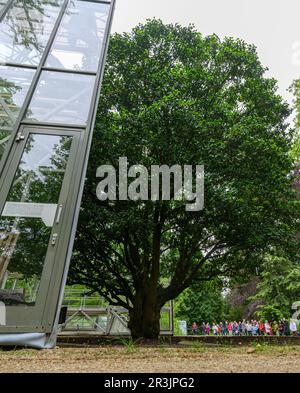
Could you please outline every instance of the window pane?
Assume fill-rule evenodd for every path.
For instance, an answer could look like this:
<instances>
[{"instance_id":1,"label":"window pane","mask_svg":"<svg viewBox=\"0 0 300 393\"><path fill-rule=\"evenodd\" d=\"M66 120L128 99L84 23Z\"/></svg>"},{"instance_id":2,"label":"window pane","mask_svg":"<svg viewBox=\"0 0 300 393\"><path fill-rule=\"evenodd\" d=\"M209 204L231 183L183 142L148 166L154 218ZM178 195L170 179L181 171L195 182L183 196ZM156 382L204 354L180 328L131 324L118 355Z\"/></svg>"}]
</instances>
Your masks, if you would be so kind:
<instances>
[{"instance_id":1,"label":"window pane","mask_svg":"<svg viewBox=\"0 0 300 393\"><path fill-rule=\"evenodd\" d=\"M35 0L17 0L6 15L0 26L0 61L14 63L30 65L38 65L53 28L62 4L62 0L43 0L39 1Z\"/></svg>"},{"instance_id":2,"label":"window pane","mask_svg":"<svg viewBox=\"0 0 300 393\"><path fill-rule=\"evenodd\" d=\"M48 71L44 71L39 82L29 107L27 117L29 119L42 122L53 123L74 124L85 125L88 117L95 80L94 76L63 73Z\"/></svg>"},{"instance_id":3,"label":"window pane","mask_svg":"<svg viewBox=\"0 0 300 393\"><path fill-rule=\"evenodd\" d=\"M101 4L93 2L90 3L82 1L71 1L64 17L47 61L47 66L57 68L91 71L96 71L97 69L103 43L105 28L107 21L110 5L106 4Z\"/></svg>"},{"instance_id":4,"label":"window pane","mask_svg":"<svg viewBox=\"0 0 300 393\"><path fill-rule=\"evenodd\" d=\"M10 135L25 99L34 75L35 70L12 67L0 66L0 159L1 159L6 145L10 137Z\"/></svg>"},{"instance_id":5,"label":"window pane","mask_svg":"<svg viewBox=\"0 0 300 393\"><path fill-rule=\"evenodd\" d=\"M28 140L4 208L0 220L0 300L7 305L34 305L48 247L52 229L54 222L71 146L72 137L48 135L31 134Z\"/></svg>"},{"instance_id":6,"label":"window pane","mask_svg":"<svg viewBox=\"0 0 300 393\"><path fill-rule=\"evenodd\" d=\"M0 0L0 12L3 10L8 1L9 0Z\"/></svg>"}]
</instances>

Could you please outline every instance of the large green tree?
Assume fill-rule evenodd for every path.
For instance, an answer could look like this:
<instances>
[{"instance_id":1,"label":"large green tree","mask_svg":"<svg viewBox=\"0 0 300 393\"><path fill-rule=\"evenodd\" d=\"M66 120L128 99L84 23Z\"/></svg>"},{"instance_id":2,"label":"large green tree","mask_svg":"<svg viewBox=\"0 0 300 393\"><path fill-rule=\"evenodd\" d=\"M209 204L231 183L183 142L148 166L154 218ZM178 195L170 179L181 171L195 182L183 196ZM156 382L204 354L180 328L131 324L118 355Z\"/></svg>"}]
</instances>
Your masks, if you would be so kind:
<instances>
[{"instance_id":1,"label":"large green tree","mask_svg":"<svg viewBox=\"0 0 300 393\"><path fill-rule=\"evenodd\" d=\"M134 337L156 338L159 333L159 316L161 307L170 299L174 299L194 282L206 281L218 275L228 276L253 270L262 255L274 246L286 249L292 248L299 210L290 186L292 179L286 175L292 170L292 161L288 154L293 135L285 122L290 113L288 106L277 93L276 81L265 76L265 68L261 65L255 48L238 39L227 38L221 41L216 35L204 37L192 27L181 27L177 25L165 25L159 20L150 20L144 25L137 26L130 34L114 35L111 40L90 160L69 283L81 283L102 294L109 302L128 307L130 318L129 326ZM118 157L128 157L129 165L136 164L149 165L176 164L205 165L205 207L200 212L187 212L183 201L128 201L100 202L96 197L97 178L96 173L98 165L111 164L118 168Z\"/></svg>"}]
</instances>

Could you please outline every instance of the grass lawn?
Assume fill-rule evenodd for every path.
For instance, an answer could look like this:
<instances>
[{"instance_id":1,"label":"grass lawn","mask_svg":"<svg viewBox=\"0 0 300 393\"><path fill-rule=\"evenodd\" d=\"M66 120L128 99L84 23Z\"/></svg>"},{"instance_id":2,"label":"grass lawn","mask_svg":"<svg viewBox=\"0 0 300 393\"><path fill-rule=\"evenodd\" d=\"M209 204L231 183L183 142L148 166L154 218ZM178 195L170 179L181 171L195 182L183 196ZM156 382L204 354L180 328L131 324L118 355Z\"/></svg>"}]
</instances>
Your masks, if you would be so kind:
<instances>
[{"instance_id":1,"label":"grass lawn","mask_svg":"<svg viewBox=\"0 0 300 393\"><path fill-rule=\"evenodd\" d=\"M182 348L176 346L172 347L137 347L133 345L117 346L113 347L107 346L96 348L57 348L53 350L46 350L40 351L24 349L12 350L0 350L0 372L121 372L241 372L300 372L300 346L277 346L257 345L249 347L206 347L197 343L191 346Z\"/></svg>"}]
</instances>

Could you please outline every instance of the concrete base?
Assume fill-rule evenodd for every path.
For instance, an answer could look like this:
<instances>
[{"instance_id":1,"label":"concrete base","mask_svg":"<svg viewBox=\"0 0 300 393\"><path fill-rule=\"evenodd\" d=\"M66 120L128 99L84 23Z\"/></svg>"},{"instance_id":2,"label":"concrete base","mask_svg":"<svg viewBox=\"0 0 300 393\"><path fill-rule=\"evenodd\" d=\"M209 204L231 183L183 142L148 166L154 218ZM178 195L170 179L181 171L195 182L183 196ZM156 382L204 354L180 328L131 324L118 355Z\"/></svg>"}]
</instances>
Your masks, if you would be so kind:
<instances>
[{"instance_id":1,"label":"concrete base","mask_svg":"<svg viewBox=\"0 0 300 393\"><path fill-rule=\"evenodd\" d=\"M168 345L184 345L185 341L191 344L194 342L198 342L204 345L226 345L239 346L241 345L248 346L252 343L256 342L261 344L263 343L271 345L300 345L300 337L258 336L257 337L245 336L222 336L218 337L214 336L161 336L161 343ZM58 335L57 345L62 346L89 346L112 345L119 345L123 339L128 339L128 336L108 336L100 335L95 332L63 332Z\"/></svg>"}]
</instances>

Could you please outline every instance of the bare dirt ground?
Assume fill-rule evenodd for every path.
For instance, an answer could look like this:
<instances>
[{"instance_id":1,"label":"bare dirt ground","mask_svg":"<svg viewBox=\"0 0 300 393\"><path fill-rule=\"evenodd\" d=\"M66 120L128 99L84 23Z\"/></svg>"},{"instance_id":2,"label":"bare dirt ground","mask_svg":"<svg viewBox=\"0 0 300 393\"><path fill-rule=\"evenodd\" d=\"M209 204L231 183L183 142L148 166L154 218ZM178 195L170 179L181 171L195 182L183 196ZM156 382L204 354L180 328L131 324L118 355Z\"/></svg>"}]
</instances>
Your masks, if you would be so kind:
<instances>
[{"instance_id":1,"label":"bare dirt ground","mask_svg":"<svg viewBox=\"0 0 300 393\"><path fill-rule=\"evenodd\" d=\"M0 350L0 372L17 372L21 373L44 372L58 373L71 372L77 373L96 372L105 373L118 372L141 372L152 373L157 372L161 373L168 372L206 372L220 372L224 373L241 372L257 372L261 373L276 372L300 372L300 347L273 347L264 345L253 347L227 347L209 348L201 346L194 346L189 348L167 347L146 348L142 347L110 347L88 348L57 348L53 350L47 350L39 351L23 349L19 350Z\"/></svg>"}]
</instances>

